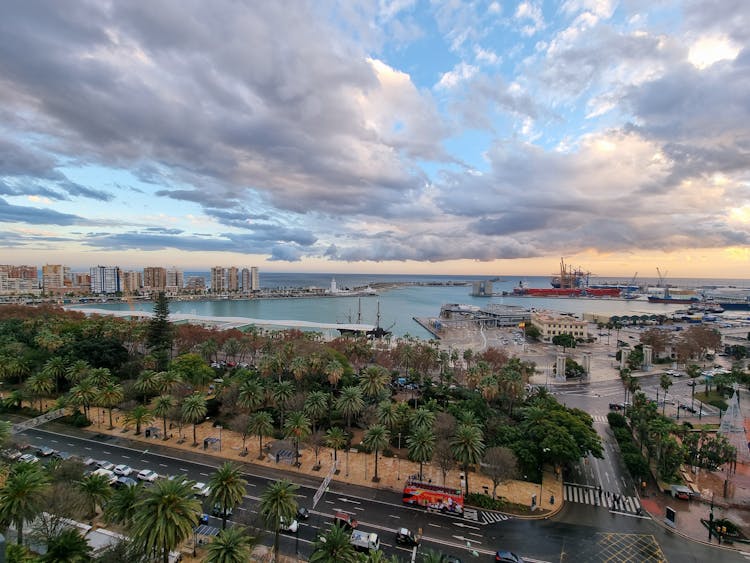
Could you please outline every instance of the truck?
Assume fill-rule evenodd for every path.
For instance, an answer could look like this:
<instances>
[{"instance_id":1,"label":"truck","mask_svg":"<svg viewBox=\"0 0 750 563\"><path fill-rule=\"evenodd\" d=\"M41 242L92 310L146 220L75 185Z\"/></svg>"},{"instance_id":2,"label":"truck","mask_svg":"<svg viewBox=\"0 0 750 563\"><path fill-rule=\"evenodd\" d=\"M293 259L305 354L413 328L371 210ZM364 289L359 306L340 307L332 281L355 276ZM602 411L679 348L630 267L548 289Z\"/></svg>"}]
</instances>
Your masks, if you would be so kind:
<instances>
[{"instance_id":1,"label":"truck","mask_svg":"<svg viewBox=\"0 0 750 563\"><path fill-rule=\"evenodd\" d=\"M402 500L404 504L414 505L422 507L428 510L435 510L459 515L463 513L464 500L463 491L459 488L444 487L419 480L413 476L407 479L403 492Z\"/></svg>"},{"instance_id":2,"label":"truck","mask_svg":"<svg viewBox=\"0 0 750 563\"><path fill-rule=\"evenodd\" d=\"M379 538L377 533L370 532L370 533L359 530L353 530L350 537L350 542L357 551L366 552L371 552L378 551L380 546Z\"/></svg>"}]
</instances>

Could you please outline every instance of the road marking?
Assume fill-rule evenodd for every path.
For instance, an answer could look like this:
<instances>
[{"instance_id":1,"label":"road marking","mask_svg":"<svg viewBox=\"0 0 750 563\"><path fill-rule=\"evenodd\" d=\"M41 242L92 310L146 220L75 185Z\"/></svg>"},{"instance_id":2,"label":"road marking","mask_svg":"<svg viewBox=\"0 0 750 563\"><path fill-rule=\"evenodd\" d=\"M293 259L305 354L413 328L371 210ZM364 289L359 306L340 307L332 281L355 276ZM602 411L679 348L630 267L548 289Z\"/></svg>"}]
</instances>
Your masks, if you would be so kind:
<instances>
[{"instance_id":1,"label":"road marking","mask_svg":"<svg viewBox=\"0 0 750 563\"><path fill-rule=\"evenodd\" d=\"M125 455L120 456L124 459L130 459L130 457Z\"/></svg>"},{"instance_id":2,"label":"road marking","mask_svg":"<svg viewBox=\"0 0 750 563\"><path fill-rule=\"evenodd\" d=\"M89 447L84 447L84 449L88 450L86 451L90 451L93 449Z\"/></svg>"},{"instance_id":3,"label":"road marking","mask_svg":"<svg viewBox=\"0 0 750 563\"><path fill-rule=\"evenodd\" d=\"M394 515L389 515L390 518L400 519L400 516Z\"/></svg>"},{"instance_id":4,"label":"road marking","mask_svg":"<svg viewBox=\"0 0 750 563\"><path fill-rule=\"evenodd\" d=\"M164 464L160 463L159 465L162 467L167 467L167 464Z\"/></svg>"},{"instance_id":5,"label":"road marking","mask_svg":"<svg viewBox=\"0 0 750 563\"><path fill-rule=\"evenodd\" d=\"M238 510L246 511L247 509L243 507L237 507Z\"/></svg>"},{"instance_id":6,"label":"road marking","mask_svg":"<svg viewBox=\"0 0 750 563\"><path fill-rule=\"evenodd\" d=\"M343 497L339 497L338 500L343 501L341 502L356 504L361 504L359 501L351 500L347 498Z\"/></svg>"},{"instance_id":7,"label":"road marking","mask_svg":"<svg viewBox=\"0 0 750 563\"><path fill-rule=\"evenodd\" d=\"M104 451L102 452L106 455L112 455L112 453L108 451Z\"/></svg>"},{"instance_id":8,"label":"road marking","mask_svg":"<svg viewBox=\"0 0 750 563\"><path fill-rule=\"evenodd\" d=\"M73 446L74 448L75 444L71 443L67 443L68 446Z\"/></svg>"},{"instance_id":9,"label":"road marking","mask_svg":"<svg viewBox=\"0 0 750 563\"><path fill-rule=\"evenodd\" d=\"M183 468L179 468L179 471L181 471L185 473L189 472L188 471L187 469Z\"/></svg>"},{"instance_id":10,"label":"road marking","mask_svg":"<svg viewBox=\"0 0 750 563\"><path fill-rule=\"evenodd\" d=\"M330 500L326 500L323 502L325 502L332 505L333 503L334 505L334 502Z\"/></svg>"},{"instance_id":11,"label":"road marking","mask_svg":"<svg viewBox=\"0 0 750 563\"><path fill-rule=\"evenodd\" d=\"M203 476L210 476L206 473L200 472L199 474Z\"/></svg>"},{"instance_id":12,"label":"road marking","mask_svg":"<svg viewBox=\"0 0 750 563\"><path fill-rule=\"evenodd\" d=\"M429 526L437 527L438 528L442 528L442 526L437 524L431 523L426 524Z\"/></svg>"},{"instance_id":13,"label":"road marking","mask_svg":"<svg viewBox=\"0 0 750 563\"><path fill-rule=\"evenodd\" d=\"M258 486L257 485L252 483L247 483L247 486L254 487Z\"/></svg>"},{"instance_id":14,"label":"road marking","mask_svg":"<svg viewBox=\"0 0 750 563\"><path fill-rule=\"evenodd\" d=\"M470 532L469 535L470 535L482 538L483 536L484 535L473 532Z\"/></svg>"},{"instance_id":15,"label":"road marking","mask_svg":"<svg viewBox=\"0 0 750 563\"><path fill-rule=\"evenodd\" d=\"M455 525L462 528L467 528L477 530L481 529L480 528L459 522L451 522Z\"/></svg>"},{"instance_id":16,"label":"road marking","mask_svg":"<svg viewBox=\"0 0 750 563\"><path fill-rule=\"evenodd\" d=\"M58 440L50 439L50 441L54 443L58 443Z\"/></svg>"}]
</instances>

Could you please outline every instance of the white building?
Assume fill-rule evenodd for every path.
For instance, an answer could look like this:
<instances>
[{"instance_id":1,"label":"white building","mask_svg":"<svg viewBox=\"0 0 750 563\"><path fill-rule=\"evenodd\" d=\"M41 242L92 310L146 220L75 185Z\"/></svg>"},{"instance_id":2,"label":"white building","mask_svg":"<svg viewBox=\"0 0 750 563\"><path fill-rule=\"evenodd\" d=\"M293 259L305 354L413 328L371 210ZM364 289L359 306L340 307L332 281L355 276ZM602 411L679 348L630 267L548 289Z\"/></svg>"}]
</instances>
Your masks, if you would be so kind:
<instances>
[{"instance_id":1,"label":"white building","mask_svg":"<svg viewBox=\"0 0 750 563\"><path fill-rule=\"evenodd\" d=\"M116 266L98 266L90 268L91 284L91 294L114 294L121 291L120 276L120 269Z\"/></svg>"}]
</instances>

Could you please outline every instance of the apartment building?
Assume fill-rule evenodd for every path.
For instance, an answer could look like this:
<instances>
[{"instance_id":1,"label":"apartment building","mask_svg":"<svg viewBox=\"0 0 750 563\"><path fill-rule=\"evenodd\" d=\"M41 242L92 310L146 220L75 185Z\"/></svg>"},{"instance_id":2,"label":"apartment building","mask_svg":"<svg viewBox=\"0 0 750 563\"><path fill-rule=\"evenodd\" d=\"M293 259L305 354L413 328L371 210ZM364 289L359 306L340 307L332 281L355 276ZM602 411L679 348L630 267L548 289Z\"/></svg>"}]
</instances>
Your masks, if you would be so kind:
<instances>
[{"instance_id":1,"label":"apartment building","mask_svg":"<svg viewBox=\"0 0 750 563\"><path fill-rule=\"evenodd\" d=\"M143 287L145 292L162 292L165 290L167 283L167 272L165 268L161 267L145 267L143 271Z\"/></svg>"},{"instance_id":2,"label":"apartment building","mask_svg":"<svg viewBox=\"0 0 750 563\"><path fill-rule=\"evenodd\" d=\"M99 266L90 268L90 286L92 294L114 294L121 291L120 274L120 269L116 266Z\"/></svg>"},{"instance_id":3,"label":"apartment building","mask_svg":"<svg viewBox=\"0 0 750 563\"><path fill-rule=\"evenodd\" d=\"M70 269L62 265L52 265L48 264L43 266L42 267L42 289L44 293L58 293L71 285L69 277L70 277Z\"/></svg>"},{"instance_id":4,"label":"apartment building","mask_svg":"<svg viewBox=\"0 0 750 563\"><path fill-rule=\"evenodd\" d=\"M123 293L130 294L139 293L143 285L143 274L138 271L127 271L125 272L121 272L121 285Z\"/></svg>"},{"instance_id":5,"label":"apartment building","mask_svg":"<svg viewBox=\"0 0 750 563\"><path fill-rule=\"evenodd\" d=\"M227 269L227 290L231 292L235 292L239 291L240 287L239 282L239 271L237 267L232 266Z\"/></svg>"},{"instance_id":6,"label":"apartment building","mask_svg":"<svg viewBox=\"0 0 750 563\"><path fill-rule=\"evenodd\" d=\"M227 282L226 271L223 267L219 266L211 267L210 275L211 291L214 293L223 293L227 291Z\"/></svg>"},{"instance_id":7,"label":"apartment building","mask_svg":"<svg viewBox=\"0 0 750 563\"><path fill-rule=\"evenodd\" d=\"M550 342L554 336L564 334L570 334L575 338L588 339L588 321L577 319L568 315L557 314L550 312L534 312L531 319L532 323L539 329L543 341Z\"/></svg>"}]
</instances>

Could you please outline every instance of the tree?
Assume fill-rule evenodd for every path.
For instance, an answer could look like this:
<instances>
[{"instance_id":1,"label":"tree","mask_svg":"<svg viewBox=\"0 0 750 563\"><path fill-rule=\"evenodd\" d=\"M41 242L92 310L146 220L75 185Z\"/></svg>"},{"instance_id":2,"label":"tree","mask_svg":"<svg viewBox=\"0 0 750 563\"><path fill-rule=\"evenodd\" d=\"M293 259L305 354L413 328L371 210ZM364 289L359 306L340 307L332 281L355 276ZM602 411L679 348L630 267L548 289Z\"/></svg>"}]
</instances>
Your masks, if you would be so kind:
<instances>
[{"instance_id":1,"label":"tree","mask_svg":"<svg viewBox=\"0 0 750 563\"><path fill-rule=\"evenodd\" d=\"M92 561L92 550L87 541L79 532L77 528L64 528L54 537L47 543L47 552L38 560L42 563L87 563Z\"/></svg>"},{"instance_id":2,"label":"tree","mask_svg":"<svg viewBox=\"0 0 750 563\"><path fill-rule=\"evenodd\" d=\"M659 385L664 391L664 397L663 410L662 414L664 417L666 406L666 401L668 388L672 386L673 382L671 377L667 373L661 374Z\"/></svg>"},{"instance_id":3,"label":"tree","mask_svg":"<svg viewBox=\"0 0 750 563\"><path fill-rule=\"evenodd\" d=\"M135 425L135 435L141 435L141 426L151 423L153 420L153 415L147 407L143 405L138 405L124 415L124 423L125 429Z\"/></svg>"},{"instance_id":4,"label":"tree","mask_svg":"<svg viewBox=\"0 0 750 563\"><path fill-rule=\"evenodd\" d=\"M486 450L484 455L482 467L485 474L492 480L493 486L493 498L496 498L496 489L499 484L507 480L515 478L517 474L517 460L515 454L509 448L501 447L491 447Z\"/></svg>"},{"instance_id":5,"label":"tree","mask_svg":"<svg viewBox=\"0 0 750 563\"><path fill-rule=\"evenodd\" d=\"M174 372L179 374L183 381L188 382L197 387L203 387L209 384L215 375L212 369L199 354L191 353L181 355L173 360L170 366L170 371Z\"/></svg>"},{"instance_id":6,"label":"tree","mask_svg":"<svg viewBox=\"0 0 750 563\"><path fill-rule=\"evenodd\" d=\"M299 411L292 413L284 426L284 433L286 438L292 438L294 442L296 455L295 462L299 465L299 445L301 440L305 440L311 433L310 419L302 412Z\"/></svg>"},{"instance_id":7,"label":"tree","mask_svg":"<svg viewBox=\"0 0 750 563\"><path fill-rule=\"evenodd\" d=\"M562 333L564 334L559 334L552 337L552 344L563 347L563 352L567 348L576 348L576 339L572 334L568 333Z\"/></svg>"},{"instance_id":8,"label":"tree","mask_svg":"<svg viewBox=\"0 0 750 563\"><path fill-rule=\"evenodd\" d=\"M337 463L337 452L339 449L343 449L347 442L348 438L344 430L339 427L332 427L326 432L324 440L326 445L334 450L334 462Z\"/></svg>"},{"instance_id":9,"label":"tree","mask_svg":"<svg viewBox=\"0 0 750 563\"><path fill-rule=\"evenodd\" d=\"M362 395L362 388L355 386L350 386L342 388L341 394L336 401L336 406L337 410L346 417L347 423L347 430L351 430L351 420L353 416L357 416L364 408L364 401Z\"/></svg>"},{"instance_id":10,"label":"tree","mask_svg":"<svg viewBox=\"0 0 750 563\"><path fill-rule=\"evenodd\" d=\"M203 560L204 563L244 563L250 560L251 552L255 539L248 535L246 529L241 526L234 526L228 529L223 529L212 541L208 546L207 555Z\"/></svg>"},{"instance_id":11,"label":"tree","mask_svg":"<svg viewBox=\"0 0 750 563\"><path fill-rule=\"evenodd\" d=\"M193 497L192 482L180 479L166 480L156 480L151 488L146 489L142 498L136 503L136 511L131 529L131 535L139 552L161 557L164 563L168 563L170 552L191 535L198 522L198 516L201 510L201 503Z\"/></svg>"},{"instance_id":12,"label":"tree","mask_svg":"<svg viewBox=\"0 0 750 563\"><path fill-rule=\"evenodd\" d=\"M336 388L344 372L344 368L342 364L337 360L333 359L325 366L324 372L330 384L335 388Z\"/></svg>"},{"instance_id":13,"label":"tree","mask_svg":"<svg viewBox=\"0 0 750 563\"><path fill-rule=\"evenodd\" d=\"M343 563L357 563L359 560L359 555L350 541L350 533L342 526L335 524L323 535L319 536L313 545L313 551L309 559L310 563L328 563L332 562Z\"/></svg>"},{"instance_id":14,"label":"tree","mask_svg":"<svg viewBox=\"0 0 750 563\"><path fill-rule=\"evenodd\" d=\"M375 424L368 429L364 434L363 443L368 449L374 451L375 461L375 470L373 480L375 482L379 481L378 472L378 452L389 445L390 437L390 432L381 424Z\"/></svg>"},{"instance_id":15,"label":"tree","mask_svg":"<svg viewBox=\"0 0 750 563\"><path fill-rule=\"evenodd\" d=\"M100 405L108 409L109 417L109 430L113 429L112 411L114 407L123 401L124 393L122 385L109 381L104 387L100 388L96 401Z\"/></svg>"},{"instance_id":16,"label":"tree","mask_svg":"<svg viewBox=\"0 0 750 563\"><path fill-rule=\"evenodd\" d=\"M386 370L382 366L374 365L366 368L360 376L360 385L365 396L374 399L379 397L384 391L389 380L389 376Z\"/></svg>"},{"instance_id":17,"label":"tree","mask_svg":"<svg viewBox=\"0 0 750 563\"><path fill-rule=\"evenodd\" d=\"M54 379L52 375L44 371L40 371L27 379L24 386L29 396L39 398L39 412L43 412L42 400L44 396L49 396L54 389Z\"/></svg>"},{"instance_id":18,"label":"tree","mask_svg":"<svg viewBox=\"0 0 750 563\"><path fill-rule=\"evenodd\" d=\"M184 421L193 425L193 445L194 447L198 445L196 434L196 428L197 424L205 419L207 413L207 409L205 397L199 393L195 393L185 398L181 407L181 416Z\"/></svg>"},{"instance_id":19,"label":"tree","mask_svg":"<svg viewBox=\"0 0 750 563\"><path fill-rule=\"evenodd\" d=\"M459 423L456 428L456 431L450 443L455 459L462 464L465 477L466 487L466 493L469 494L469 465L478 463L481 458L484 448L483 438L481 429L477 425L464 423Z\"/></svg>"},{"instance_id":20,"label":"tree","mask_svg":"<svg viewBox=\"0 0 750 563\"><path fill-rule=\"evenodd\" d=\"M263 459L263 438L272 435L273 431L273 419L271 413L264 411L260 411L253 414L249 422L248 428L251 433L258 436L259 440L259 452L258 459Z\"/></svg>"},{"instance_id":21,"label":"tree","mask_svg":"<svg viewBox=\"0 0 750 563\"><path fill-rule=\"evenodd\" d=\"M280 480L269 484L262 494L260 500L259 509L259 513L265 524L270 527L274 534L274 561L278 561L280 531L282 522L290 523L296 517L297 507L296 492L300 487L286 480Z\"/></svg>"},{"instance_id":22,"label":"tree","mask_svg":"<svg viewBox=\"0 0 750 563\"><path fill-rule=\"evenodd\" d=\"M242 441L242 449L240 455L247 455L246 441L247 437L250 433L250 428L249 428L251 417L245 413L240 413L232 418L229 425L230 429L241 435Z\"/></svg>"},{"instance_id":23,"label":"tree","mask_svg":"<svg viewBox=\"0 0 750 563\"><path fill-rule=\"evenodd\" d=\"M435 435L430 426L422 425L417 425L407 439L407 443L409 459L419 463L419 478L422 479L423 469L423 464L431 460L434 450L436 440Z\"/></svg>"},{"instance_id":24,"label":"tree","mask_svg":"<svg viewBox=\"0 0 750 563\"><path fill-rule=\"evenodd\" d=\"M139 374L132 388L138 393L143 394L143 403L147 403L147 397L156 394L159 390L162 384L162 379L159 372L151 370L145 370Z\"/></svg>"},{"instance_id":25,"label":"tree","mask_svg":"<svg viewBox=\"0 0 750 563\"><path fill-rule=\"evenodd\" d=\"M292 397L294 396L295 390L293 383L285 380L277 383L272 389L272 396L275 404L279 410L280 416L280 427L284 427L285 412L288 404Z\"/></svg>"},{"instance_id":26,"label":"tree","mask_svg":"<svg viewBox=\"0 0 750 563\"><path fill-rule=\"evenodd\" d=\"M20 463L11 467L4 485L0 490L0 522L5 526L14 523L17 533L17 543L23 545L23 526L25 522L32 521L44 508L45 495L49 487L49 478L45 471L36 464Z\"/></svg>"},{"instance_id":27,"label":"tree","mask_svg":"<svg viewBox=\"0 0 750 563\"><path fill-rule=\"evenodd\" d=\"M136 506L144 489L143 484L139 483L135 485L123 487L116 489L109 500L106 504L104 510L104 516L106 521L122 525L126 528L130 527L136 514Z\"/></svg>"},{"instance_id":28,"label":"tree","mask_svg":"<svg viewBox=\"0 0 750 563\"><path fill-rule=\"evenodd\" d=\"M410 423L412 429L416 429L422 427L429 428L431 429L436 419L435 413L429 409L422 406L414 411L411 418Z\"/></svg>"},{"instance_id":29,"label":"tree","mask_svg":"<svg viewBox=\"0 0 750 563\"><path fill-rule=\"evenodd\" d=\"M153 412L155 416L162 418L163 424L163 440L168 440L167 425L167 418L172 411L175 405L175 401L173 397L169 395L161 395L155 400Z\"/></svg>"},{"instance_id":30,"label":"tree","mask_svg":"<svg viewBox=\"0 0 750 563\"><path fill-rule=\"evenodd\" d=\"M247 481L242 478L240 468L229 461L220 466L212 476L209 482L211 492L210 496L212 503L221 511L222 525L222 529L226 529L227 513L235 508L242 502L247 486Z\"/></svg>"},{"instance_id":31,"label":"tree","mask_svg":"<svg viewBox=\"0 0 750 563\"><path fill-rule=\"evenodd\" d=\"M148 324L147 340L147 344L157 364L157 371L163 371L167 369L171 354L171 350L174 336L173 331L168 319L169 315L169 307L168 300L164 292L160 292L157 297L154 303L154 307L153 316Z\"/></svg>"},{"instance_id":32,"label":"tree","mask_svg":"<svg viewBox=\"0 0 750 563\"><path fill-rule=\"evenodd\" d=\"M433 459L441 471L443 484L445 487L447 473L452 470L455 464L455 461L453 453L449 440L445 438L439 438L436 443L433 456Z\"/></svg>"},{"instance_id":33,"label":"tree","mask_svg":"<svg viewBox=\"0 0 750 563\"><path fill-rule=\"evenodd\" d=\"M316 429L317 421L321 419L329 412L330 394L323 391L313 391L307 395L304 405L304 412L310 419L314 432Z\"/></svg>"},{"instance_id":34,"label":"tree","mask_svg":"<svg viewBox=\"0 0 750 563\"><path fill-rule=\"evenodd\" d=\"M98 508L104 506L107 500L111 497L112 493L108 477L100 474L91 474L84 477L76 485L79 491L84 495L87 505L87 516L91 519L96 513Z\"/></svg>"},{"instance_id":35,"label":"tree","mask_svg":"<svg viewBox=\"0 0 750 563\"><path fill-rule=\"evenodd\" d=\"M253 378L242 381L239 387L238 400L239 405L247 409L252 412L258 409L264 402L265 391L263 385L256 379Z\"/></svg>"}]
</instances>

